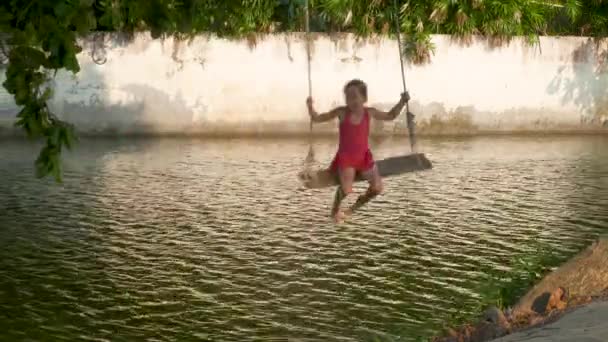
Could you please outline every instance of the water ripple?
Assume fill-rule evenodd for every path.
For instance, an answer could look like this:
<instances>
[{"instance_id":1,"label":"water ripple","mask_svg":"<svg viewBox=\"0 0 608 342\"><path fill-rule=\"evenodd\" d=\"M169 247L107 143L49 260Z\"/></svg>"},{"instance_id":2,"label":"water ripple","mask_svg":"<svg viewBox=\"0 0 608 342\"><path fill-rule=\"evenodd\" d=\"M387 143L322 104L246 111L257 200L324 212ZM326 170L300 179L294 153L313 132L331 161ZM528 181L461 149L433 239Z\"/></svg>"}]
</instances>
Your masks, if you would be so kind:
<instances>
[{"instance_id":1,"label":"water ripple","mask_svg":"<svg viewBox=\"0 0 608 342\"><path fill-rule=\"evenodd\" d=\"M434 333L459 310L475 310L488 272L514 273L512 260L535 250L539 243L553 249L564 259L579 250L608 228L608 139L604 137L532 139L506 138L422 142L435 170L385 180L386 193L368 205L353 221L337 227L327 220L333 190L301 191L295 175L302 168L308 145L296 142L207 141L183 140L84 141L65 161L65 185L33 179L32 166L38 148L18 141L3 141L0 151L0 340L173 341L177 340L358 341L364 340L411 341ZM374 148L377 159L398 153L407 145L388 141ZM315 144L318 165L328 164L334 147L328 141ZM357 184L356 191L363 191L365 184Z\"/></svg>"}]
</instances>

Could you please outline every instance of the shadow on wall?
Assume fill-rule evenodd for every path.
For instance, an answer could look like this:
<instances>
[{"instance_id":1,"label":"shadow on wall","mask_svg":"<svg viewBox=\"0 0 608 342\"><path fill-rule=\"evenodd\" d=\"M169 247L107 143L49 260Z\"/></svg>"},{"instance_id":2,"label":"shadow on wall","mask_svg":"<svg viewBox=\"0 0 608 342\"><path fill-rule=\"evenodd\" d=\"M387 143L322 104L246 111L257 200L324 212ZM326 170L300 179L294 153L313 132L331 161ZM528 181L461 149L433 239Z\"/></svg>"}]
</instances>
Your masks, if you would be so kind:
<instances>
[{"instance_id":1,"label":"shadow on wall","mask_svg":"<svg viewBox=\"0 0 608 342\"><path fill-rule=\"evenodd\" d=\"M133 42L131 36L118 34L95 34L90 38L79 41L83 48L80 72L76 75L63 71L61 76L51 80L52 87L55 91L55 97L49 103L52 111L62 119L74 124L79 134L107 135L137 133L178 133L195 130L199 116L204 115L206 107L198 101L189 105L181 93L171 94L148 85L139 83L123 85L116 87L108 84L103 75L104 64L108 62L106 48L124 48ZM19 134L20 130L13 127L18 109L9 94L2 88L0 92L0 135ZM1 68L0 82L4 79L4 68ZM172 58L176 59L177 51L173 52Z\"/></svg>"},{"instance_id":2,"label":"shadow on wall","mask_svg":"<svg viewBox=\"0 0 608 342\"><path fill-rule=\"evenodd\" d=\"M188 106L181 93L174 97L156 88L143 84L129 84L118 87L110 87L105 80L100 72L100 67L94 63L89 62L83 65L80 72L65 93L65 98L58 98L55 103L58 107L56 111L61 114L62 118L75 125L80 134L91 134L100 135L154 133L173 133L191 130L196 116L192 107ZM64 81L56 80L57 84Z\"/></svg>"},{"instance_id":3,"label":"shadow on wall","mask_svg":"<svg viewBox=\"0 0 608 342\"><path fill-rule=\"evenodd\" d=\"M479 113L473 106L461 106L457 107L452 110L447 110L443 104L438 102L432 102L424 105L418 101L412 100L409 105L410 111L416 115L415 134L430 135L469 135L477 133L480 129L474 122L474 116ZM372 135L378 136L391 135L408 135L407 121L405 111L393 122L372 121ZM385 110L389 110L394 104L384 103L374 103L370 106Z\"/></svg>"},{"instance_id":4,"label":"shadow on wall","mask_svg":"<svg viewBox=\"0 0 608 342\"><path fill-rule=\"evenodd\" d=\"M410 106L412 112L417 115L416 126L416 132L421 134L430 135L455 134L472 134L480 130L475 124L473 118L476 112L475 108L471 106L460 106L448 112L442 103L434 102L424 105L414 101ZM406 116L404 115L398 123L401 126L406 130L407 126ZM421 118L419 113L424 114L425 118Z\"/></svg>"},{"instance_id":5,"label":"shadow on wall","mask_svg":"<svg viewBox=\"0 0 608 342\"><path fill-rule=\"evenodd\" d=\"M571 102L578 106L581 112L581 124L589 126L600 126L608 128L608 43L589 38L574 51L568 64L561 67L559 72L548 87L547 91L551 94L563 93L562 100L562 105ZM572 71L569 74L569 64Z\"/></svg>"}]
</instances>

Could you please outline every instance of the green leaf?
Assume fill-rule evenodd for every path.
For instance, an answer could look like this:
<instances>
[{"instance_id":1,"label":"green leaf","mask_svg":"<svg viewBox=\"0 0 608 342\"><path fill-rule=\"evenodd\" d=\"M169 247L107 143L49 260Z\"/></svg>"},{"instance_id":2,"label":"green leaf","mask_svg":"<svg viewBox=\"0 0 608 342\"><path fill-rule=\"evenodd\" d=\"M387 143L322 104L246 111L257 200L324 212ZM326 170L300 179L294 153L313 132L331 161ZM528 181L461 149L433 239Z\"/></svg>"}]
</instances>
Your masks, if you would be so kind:
<instances>
[{"instance_id":1,"label":"green leaf","mask_svg":"<svg viewBox=\"0 0 608 342\"><path fill-rule=\"evenodd\" d=\"M78 14L80 15L74 17L72 21L75 27L77 32L82 35L86 34L96 27L96 20L93 11L89 10L82 13Z\"/></svg>"},{"instance_id":2,"label":"green leaf","mask_svg":"<svg viewBox=\"0 0 608 342\"><path fill-rule=\"evenodd\" d=\"M29 89L28 89L24 87L20 87L16 89L15 98L14 97L15 101L16 104L21 106L26 104L30 99L30 94Z\"/></svg>"},{"instance_id":3,"label":"green leaf","mask_svg":"<svg viewBox=\"0 0 608 342\"><path fill-rule=\"evenodd\" d=\"M62 139L61 143L65 145L68 149L71 149L75 140L74 130L72 126L68 124L64 124L64 126L62 132Z\"/></svg>"},{"instance_id":4,"label":"green leaf","mask_svg":"<svg viewBox=\"0 0 608 342\"><path fill-rule=\"evenodd\" d=\"M38 30L37 30L32 22L27 22L26 26L24 31L22 31L23 36L19 38L21 38L21 44L26 45L34 46L37 45L38 41Z\"/></svg>"},{"instance_id":5,"label":"green leaf","mask_svg":"<svg viewBox=\"0 0 608 342\"><path fill-rule=\"evenodd\" d=\"M49 161L48 152L46 148L44 148L39 154L39 155L35 162L36 176L38 178L42 178L46 176L48 174L49 170Z\"/></svg>"},{"instance_id":6,"label":"green leaf","mask_svg":"<svg viewBox=\"0 0 608 342\"><path fill-rule=\"evenodd\" d=\"M63 64L66 70L72 71L73 73L77 73L80 71L80 67L76 57L75 54L66 54L63 59Z\"/></svg>"},{"instance_id":7,"label":"green leaf","mask_svg":"<svg viewBox=\"0 0 608 342\"><path fill-rule=\"evenodd\" d=\"M51 126L49 130L50 130L49 135L48 133L49 139L49 145L59 147L60 145L61 127L55 126Z\"/></svg>"},{"instance_id":8,"label":"green leaf","mask_svg":"<svg viewBox=\"0 0 608 342\"><path fill-rule=\"evenodd\" d=\"M104 13L103 14L99 19L98 22L101 26L110 28L115 26L114 23L114 18L111 11L108 11Z\"/></svg>"},{"instance_id":9,"label":"green leaf","mask_svg":"<svg viewBox=\"0 0 608 342\"><path fill-rule=\"evenodd\" d=\"M51 88L49 87L47 87L44 91L42 95L40 96L40 100L44 102L48 101L52 96L53 92Z\"/></svg>"},{"instance_id":10,"label":"green leaf","mask_svg":"<svg viewBox=\"0 0 608 342\"><path fill-rule=\"evenodd\" d=\"M0 8L0 29L5 32L8 32L10 27L11 27L11 22L14 17L13 14L5 10L5 8L1 7Z\"/></svg>"},{"instance_id":11,"label":"green leaf","mask_svg":"<svg viewBox=\"0 0 608 342\"><path fill-rule=\"evenodd\" d=\"M26 117L26 122L30 137L35 138L39 137L43 134L42 124L41 120L34 115L30 115Z\"/></svg>"},{"instance_id":12,"label":"green leaf","mask_svg":"<svg viewBox=\"0 0 608 342\"><path fill-rule=\"evenodd\" d=\"M65 17L66 17L70 10L70 6L67 4L62 0L60 0L60 1L54 8L54 12L55 14L58 18L60 20Z\"/></svg>"},{"instance_id":13,"label":"green leaf","mask_svg":"<svg viewBox=\"0 0 608 342\"><path fill-rule=\"evenodd\" d=\"M55 56L55 58L56 58L61 55L61 54L63 50L63 41L59 35L54 34L49 37L48 42L48 52L50 52L51 56Z\"/></svg>"},{"instance_id":14,"label":"green leaf","mask_svg":"<svg viewBox=\"0 0 608 342\"><path fill-rule=\"evenodd\" d=\"M37 70L46 63L46 57L44 53L38 49L33 47L25 46L18 46L11 51L19 55L20 60L22 68Z\"/></svg>"},{"instance_id":15,"label":"green leaf","mask_svg":"<svg viewBox=\"0 0 608 342\"><path fill-rule=\"evenodd\" d=\"M54 36L61 35L64 28L63 28L67 23L64 17L60 19L54 16L50 15L43 15L39 20L39 25L38 32L46 37L45 39L49 39L49 36ZM58 22L59 19L62 22Z\"/></svg>"}]
</instances>

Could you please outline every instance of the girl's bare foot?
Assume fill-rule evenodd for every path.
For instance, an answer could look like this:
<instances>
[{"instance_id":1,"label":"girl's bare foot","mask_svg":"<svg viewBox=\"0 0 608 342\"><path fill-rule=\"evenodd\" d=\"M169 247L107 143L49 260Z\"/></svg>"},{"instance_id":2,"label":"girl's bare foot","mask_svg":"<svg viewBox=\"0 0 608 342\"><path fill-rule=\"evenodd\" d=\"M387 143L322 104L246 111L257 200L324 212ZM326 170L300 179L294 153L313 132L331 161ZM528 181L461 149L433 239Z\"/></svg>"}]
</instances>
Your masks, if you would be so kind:
<instances>
[{"instance_id":1,"label":"girl's bare foot","mask_svg":"<svg viewBox=\"0 0 608 342\"><path fill-rule=\"evenodd\" d=\"M344 212L341 210L339 210L334 216L334 221L335 223L340 224L344 222L345 216Z\"/></svg>"}]
</instances>

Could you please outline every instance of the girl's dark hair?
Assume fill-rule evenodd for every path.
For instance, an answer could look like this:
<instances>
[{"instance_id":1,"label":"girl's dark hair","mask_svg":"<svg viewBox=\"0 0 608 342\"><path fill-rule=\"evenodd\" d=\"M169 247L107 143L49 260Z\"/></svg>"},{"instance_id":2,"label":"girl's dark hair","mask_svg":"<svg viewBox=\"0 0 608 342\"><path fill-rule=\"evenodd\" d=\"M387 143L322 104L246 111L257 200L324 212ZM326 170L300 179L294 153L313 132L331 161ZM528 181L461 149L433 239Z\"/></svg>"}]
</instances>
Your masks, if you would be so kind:
<instances>
[{"instance_id":1,"label":"girl's dark hair","mask_svg":"<svg viewBox=\"0 0 608 342\"><path fill-rule=\"evenodd\" d=\"M359 79L354 79L345 84L343 91L346 93L347 89L351 87L356 87L357 89L363 97L367 100L367 87L366 83Z\"/></svg>"}]
</instances>

